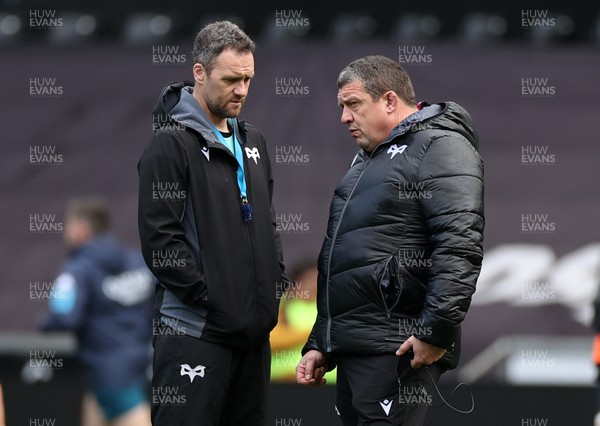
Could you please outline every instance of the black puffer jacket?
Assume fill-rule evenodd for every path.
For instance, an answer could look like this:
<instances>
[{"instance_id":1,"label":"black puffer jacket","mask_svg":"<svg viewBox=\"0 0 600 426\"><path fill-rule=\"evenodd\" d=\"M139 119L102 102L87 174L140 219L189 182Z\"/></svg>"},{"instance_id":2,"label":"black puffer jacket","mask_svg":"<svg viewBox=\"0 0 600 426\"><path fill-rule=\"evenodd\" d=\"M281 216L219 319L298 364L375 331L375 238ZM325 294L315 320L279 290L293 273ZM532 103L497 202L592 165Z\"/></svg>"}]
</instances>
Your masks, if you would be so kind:
<instances>
[{"instance_id":1,"label":"black puffer jacket","mask_svg":"<svg viewBox=\"0 0 600 426\"><path fill-rule=\"evenodd\" d=\"M402 122L372 153L360 151L335 191L331 205L327 232L319 258L318 318L303 353L311 349L318 349L335 360L335 354L373 354L394 352L411 335L449 351L439 363L448 368L456 367L460 351L460 325L467 312L479 273L483 256L483 163L477 152L478 139L469 114L457 104L449 102L425 107Z\"/></svg>"}]
</instances>

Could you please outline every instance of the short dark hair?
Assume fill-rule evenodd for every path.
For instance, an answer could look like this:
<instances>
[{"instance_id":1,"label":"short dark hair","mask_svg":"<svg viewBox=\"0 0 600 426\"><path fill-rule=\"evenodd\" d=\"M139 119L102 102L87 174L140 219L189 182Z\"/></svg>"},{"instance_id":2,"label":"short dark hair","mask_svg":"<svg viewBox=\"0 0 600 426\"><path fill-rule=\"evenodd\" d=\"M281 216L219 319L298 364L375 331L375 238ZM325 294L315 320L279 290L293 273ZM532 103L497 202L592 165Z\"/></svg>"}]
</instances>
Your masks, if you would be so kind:
<instances>
[{"instance_id":1,"label":"short dark hair","mask_svg":"<svg viewBox=\"0 0 600 426\"><path fill-rule=\"evenodd\" d=\"M239 53L254 53L255 49L255 43L250 39L248 35L235 24L229 21L218 21L206 25L197 35L194 42L193 53L193 61L204 66L207 73L210 73L214 62L217 56L224 50L228 48L232 48Z\"/></svg>"},{"instance_id":2,"label":"short dark hair","mask_svg":"<svg viewBox=\"0 0 600 426\"><path fill-rule=\"evenodd\" d=\"M111 222L110 213L107 201L102 197L93 195L95 196L89 196L73 198L68 201L66 211L66 216L76 218L85 221L90 227L93 234L96 235L100 234L108 230Z\"/></svg>"},{"instance_id":3,"label":"short dark hair","mask_svg":"<svg viewBox=\"0 0 600 426\"><path fill-rule=\"evenodd\" d=\"M362 82L367 92L372 96L373 100L377 100L387 91L394 91L403 102L410 106L416 106L416 98L410 78L400 64L386 57L379 55L371 55L355 60L343 69L339 74L337 84L339 89L353 81L358 81Z\"/></svg>"}]
</instances>

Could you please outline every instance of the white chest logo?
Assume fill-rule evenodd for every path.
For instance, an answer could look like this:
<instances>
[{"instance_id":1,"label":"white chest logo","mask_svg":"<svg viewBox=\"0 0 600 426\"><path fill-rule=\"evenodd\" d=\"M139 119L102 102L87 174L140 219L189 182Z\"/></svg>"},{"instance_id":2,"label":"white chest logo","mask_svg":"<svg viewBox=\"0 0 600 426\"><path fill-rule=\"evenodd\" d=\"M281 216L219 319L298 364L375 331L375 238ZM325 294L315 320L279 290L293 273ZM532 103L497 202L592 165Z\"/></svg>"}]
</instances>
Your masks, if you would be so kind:
<instances>
[{"instance_id":1,"label":"white chest logo","mask_svg":"<svg viewBox=\"0 0 600 426\"><path fill-rule=\"evenodd\" d=\"M181 364L180 374L181 376L188 375L190 379L191 384L196 376L203 377L204 377L205 371L206 366L199 365L194 368L192 368L187 364Z\"/></svg>"},{"instance_id":2,"label":"white chest logo","mask_svg":"<svg viewBox=\"0 0 600 426\"><path fill-rule=\"evenodd\" d=\"M245 147L245 151L247 156L247 158L251 159L250 158L254 160L255 164L257 164L260 157L260 155L257 147L255 147L251 149L249 147Z\"/></svg>"},{"instance_id":3,"label":"white chest logo","mask_svg":"<svg viewBox=\"0 0 600 426\"><path fill-rule=\"evenodd\" d=\"M383 401L379 402L387 417L388 416L392 405L392 400L388 400L386 399Z\"/></svg>"},{"instance_id":4,"label":"white chest logo","mask_svg":"<svg viewBox=\"0 0 600 426\"><path fill-rule=\"evenodd\" d=\"M202 152L208 161L210 161L210 155L209 148L207 147L203 147L202 150Z\"/></svg>"},{"instance_id":5,"label":"white chest logo","mask_svg":"<svg viewBox=\"0 0 600 426\"><path fill-rule=\"evenodd\" d=\"M396 154L400 154L404 152L407 147L407 145L403 145L399 147L398 146L397 144L393 144L395 145L391 145L388 150L387 153L391 153L391 157L389 158L393 159Z\"/></svg>"}]
</instances>

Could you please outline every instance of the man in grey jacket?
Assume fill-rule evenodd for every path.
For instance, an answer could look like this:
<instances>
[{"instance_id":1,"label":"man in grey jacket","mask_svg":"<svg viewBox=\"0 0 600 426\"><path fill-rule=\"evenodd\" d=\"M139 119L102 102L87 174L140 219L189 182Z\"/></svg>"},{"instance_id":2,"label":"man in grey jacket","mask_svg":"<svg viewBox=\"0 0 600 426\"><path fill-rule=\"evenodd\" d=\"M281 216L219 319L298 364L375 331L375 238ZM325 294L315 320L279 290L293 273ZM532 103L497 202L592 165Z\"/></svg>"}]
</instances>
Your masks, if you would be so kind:
<instances>
[{"instance_id":1,"label":"man in grey jacket","mask_svg":"<svg viewBox=\"0 0 600 426\"><path fill-rule=\"evenodd\" d=\"M281 244L276 231L275 215L272 204L273 182L266 142L260 131L237 118L247 97L250 83L254 75L254 42L239 28L227 20L206 25L197 36L194 45L193 82L177 82L165 86L154 110L156 131L139 162L139 227L142 250L145 261L158 280L154 340L152 421L155 426L262 425L265 421L270 368L269 333L277 322L278 307L277 288L281 284L283 269Z\"/></svg>"},{"instance_id":2,"label":"man in grey jacket","mask_svg":"<svg viewBox=\"0 0 600 426\"><path fill-rule=\"evenodd\" d=\"M361 148L334 193L326 236L319 257L318 316L297 368L297 382L306 385L324 384L323 374L338 365L336 407L344 425L375 424L421 425L431 402L433 389L443 371L456 366L460 352L460 325L466 315L479 273L483 256L483 164L477 152L478 139L469 115L463 108L452 102L430 105L417 102L409 77L399 64L383 56L368 56L350 63L338 76L338 102L342 110L341 120Z\"/></svg>"}]
</instances>

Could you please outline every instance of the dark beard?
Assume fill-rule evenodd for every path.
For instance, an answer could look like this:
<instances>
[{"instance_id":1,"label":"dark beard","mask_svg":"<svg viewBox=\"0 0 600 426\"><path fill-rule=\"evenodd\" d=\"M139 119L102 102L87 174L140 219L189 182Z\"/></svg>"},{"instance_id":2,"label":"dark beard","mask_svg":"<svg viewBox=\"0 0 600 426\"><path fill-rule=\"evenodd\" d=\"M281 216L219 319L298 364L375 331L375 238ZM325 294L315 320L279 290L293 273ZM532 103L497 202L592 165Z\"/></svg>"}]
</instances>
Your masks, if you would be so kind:
<instances>
[{"instance_id":1,"label":"dark beard","mask_svg":"<svg viewBox=\"0 0 600 426\"><path fill-rule=\"evenodd\" d=\"M237 113L235 115L230 112L228 112L225 106L217 104L211 101L212 102L206 102L207 106L210 111L215 117L222 118L233 118L237 117Z\"/></svg>"}]
</instances>

